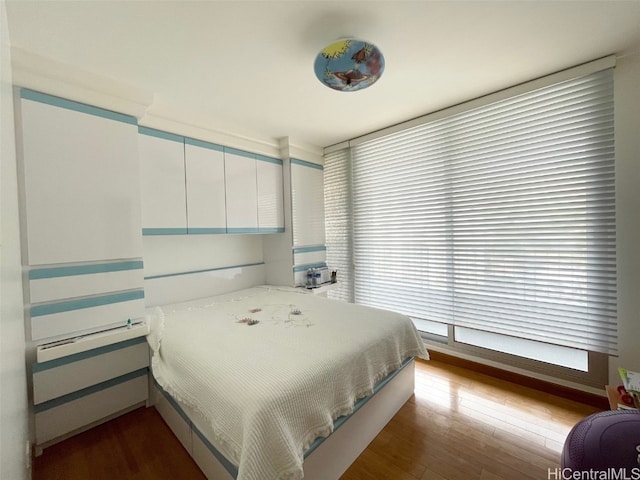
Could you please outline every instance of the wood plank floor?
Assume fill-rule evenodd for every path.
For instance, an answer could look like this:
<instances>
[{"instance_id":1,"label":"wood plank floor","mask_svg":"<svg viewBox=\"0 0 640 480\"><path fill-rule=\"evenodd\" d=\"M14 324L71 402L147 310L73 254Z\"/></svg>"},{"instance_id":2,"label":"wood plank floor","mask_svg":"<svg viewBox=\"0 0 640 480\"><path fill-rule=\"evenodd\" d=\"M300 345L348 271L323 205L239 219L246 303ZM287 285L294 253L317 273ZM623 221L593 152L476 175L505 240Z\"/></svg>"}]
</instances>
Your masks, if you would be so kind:
<instances>
[{"instance_id":1,"label":"wood plank floor","mask_svg":"<svg viewBox=\"0 0 640 480\"><path fill-rule=\"evenodd\" d=\"M438 480L477 479L482 480L547 479L549 470L558 467L562 444L572 426L579 420L598 410L593 407L432 360L416 362L416 394L411 398L343 476L341 480ZM198 480L205 478L154 409L142 408L45 449L43 455L34 459L33 480L189 479Z\"/></svg>"}]
</instances>

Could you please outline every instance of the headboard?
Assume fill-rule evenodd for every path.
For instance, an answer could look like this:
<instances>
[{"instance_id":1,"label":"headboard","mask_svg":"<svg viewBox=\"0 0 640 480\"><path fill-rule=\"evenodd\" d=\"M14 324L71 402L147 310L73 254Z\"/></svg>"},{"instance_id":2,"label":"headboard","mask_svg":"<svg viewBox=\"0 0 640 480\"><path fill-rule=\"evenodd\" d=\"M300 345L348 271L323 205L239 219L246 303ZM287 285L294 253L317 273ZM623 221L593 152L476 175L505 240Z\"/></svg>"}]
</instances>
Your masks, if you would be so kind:
<instances>
[{"instance_id":1,"label":"headboard","mask_svg":"<svg viewBox=\"0 0 640 480\"><path fill-rule=\"evenodd\" d=\"M209 296L222 294L254 286L265 284L265 268L264 263L251 264L227 267L147 277L144 278L145 306L149 307L186 301Z\"/></svg>"}]
</instances>

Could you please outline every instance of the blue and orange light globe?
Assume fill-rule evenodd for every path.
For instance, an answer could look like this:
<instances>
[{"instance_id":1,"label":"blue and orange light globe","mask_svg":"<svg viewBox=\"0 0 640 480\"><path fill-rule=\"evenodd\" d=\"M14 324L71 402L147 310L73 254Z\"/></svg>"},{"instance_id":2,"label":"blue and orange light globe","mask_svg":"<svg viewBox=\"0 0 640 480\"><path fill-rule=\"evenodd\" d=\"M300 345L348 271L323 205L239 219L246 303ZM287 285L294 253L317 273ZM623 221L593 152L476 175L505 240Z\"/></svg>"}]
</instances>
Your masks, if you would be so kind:
<instances>
[{"instance_id":1,"label":"blue and orange light globe","mask_svg":"<svg viewBox=\"0 0 640 480\"><path fill-rule=\"evenodd\" d=\"M356 91L369 87L377 81L384 71L385 61L383 55L376 46L368 42L352 39L343 39L326 46L317 56L314 65L314 70L317 78L327 87L340 91Z\"/></svg>"}]
</instances>

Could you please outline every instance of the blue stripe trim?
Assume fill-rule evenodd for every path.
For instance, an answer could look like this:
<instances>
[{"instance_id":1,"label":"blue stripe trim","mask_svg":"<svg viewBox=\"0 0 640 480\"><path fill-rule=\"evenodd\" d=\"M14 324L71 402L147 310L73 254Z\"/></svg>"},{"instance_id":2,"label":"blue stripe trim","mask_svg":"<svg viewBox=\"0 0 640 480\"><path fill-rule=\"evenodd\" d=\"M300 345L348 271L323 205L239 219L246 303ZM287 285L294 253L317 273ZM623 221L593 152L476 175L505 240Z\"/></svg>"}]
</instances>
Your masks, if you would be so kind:
<instances>
[{"instance_id":1,"label":"blue stripe trim","mask_svg":"<svg viewBox=\"0 0 640 480\"><path fill-rule=\"evenodd\" d=\"M282 165L283 165L283 161L281 159L270 157L263 155L259 154L255 154L255 156L256 160L275 164Z\"/></svg>"},{"instance_id":2,"label":"blue stripe trim","mask_svg":"<svg viewBox=\"0 0 640 480\"><path fill-rule=\"evenodd\" d=\"M232 234L247 234L260 233L260 232L259 228L255 227L249 227L241 228L235 227L229 228L228 226L227 231L227 233Z\"/></svg>"},{"instance_id":3,"label":"blue stripe trim","mask_svg":"<svg viewBox=\"0 0 640 480\"><path fill-rule=\"evenodd\" d=\"M125 341L104 346L97 348L44 362L36 363L31 364L33 373L36 373L63 366L72 363L108 353L146 342L146 337L144 336L133 338Z\"/></svg>"},{"instance_id":4,"label":"blue stripe trim","mask_svg":"<svg viewBox=\"0 0 640 480\"><path fill-rule=\"evenodd\" d=\"M184 140L185 144L187 144L199 147L217 151L224 152L224 146L212 143L187 137L185 137Z\"/></svg>"},{"instance_id":5,"label":"blue stripe trim","mask_svg":"<svg viewBox=\"0 0 640 480\"><path fill-rule=\"evenodd\" d=\"M34 412L39 413L57 407L84 397L107 389L145 375L148 373L148 368L146 367L135 371L77 391L62 396L36 405L34 405Z\"/></svg>"},{"instance_id":6,"label":"blue stripe trim","mask_svg":"<svg viewBox=\"0 0 640 480\"><path fill-rule=\"evenodd\" d=\"M235 479L237 478L238 474L238 468L232 463L210 443L208 439L202 434L196 426L192 424L192 429L207 448L216 458L222 465L229 474Z\"/></svg>"},{"instance_id":7,"label":"blue stripe trim","mask_svg":"<svg viewBox=\"0 0 640 480\"><path fill-rule=\"evenodd\" d=\"M177 227L179 228L142 228L142 236L163 235L184 235L188 233L187 228Z\"/></svg>"},{"instance_id":8,"label":"blue stripe trim","mask_svg":"<svg viewBox=\"0 0 640 480\"><path fill-rule=\"evenodd\" d=\"M211 268L207 269L174 273L166 274L144 277L145 280L150 280L154 279L171 277L185 275L203 273L215 271L247 267L258 266L264 265L264 262L256 262L258 263L253 263L222 267Z\"/></svg>"},{"instance_id":9,"label":"blue stripe trim","mask_svg":"<svg viewBox=\"0 0 640 480\"><path fill-rule=\"evenodd\" d=\"M315 246L310 246L294 247L293 249L293 253L295 254L308 253L313 252L326 251L327 249L325 245L317 245Z\"/></svg>"},{"instance_id":10,"label":"blue stripe trim","mask_svg":"<svg viewBox=\"0 0 640 480\"><path fill-rule=\"evenodd\" d=\"M101 264L85 265L61 267L42 268L38 269L30 270L28 276L29 280L63 277L70 276L121 271L143 269L143 261L127 261L123 262Z\"/></svg>"},{"instance_id":11,"label":"blue stripe trim","mask_svg":"<svg viewBox=\"0 0 640 480\"><path fill-rule=\"evenodd\" d=\"M298 159L294 158L291 158L290 160L292 164L311 168L321 170L325 169L324 168L323 166L318 164Z\"/></svg>"},{"instance_id":12,"label":"blue stripe trim","mask_svg":"<svg viewBox=\"0 0 640 480\"><path fill-rule=\"evenodd\" d=\"M137 120L135 117L117 112L58 97L23 88L20 91L21 98L82 113L88 114L133 125L137 125Z\"/></svg>"},{"instance_id":13,"label":"blue stripe trim","mask_svg":"<svg viewBox=\"0 0 640 480\"><path fill-rule=\"evenodd\" d=\"M257 156L253 153L238 149L230 147L224 147L224 152L241 156L253 159L257 158L255 157Z\"/></svg>"},{"instance_id":14,"label":"blue stripe trim","mask_svg":"<svg viewBox=\"0 0 640 480\"><path fill-rule=\"evenodd\" d=\"M213 228L215 227L207 228L189 228L191 227L187 228L187 234L226 234L228 230L224 227L219 227Z\"/></svg>"},{"instance_id":15,"label":"blue stripe trim","mask_svg":"<svg viewBox=\"0 0 640 480\"><path fill-rule=\"evenodd\" d=\"M144 298L144 290L136 290L134 291L111 294L53 303L33 306L29 309L31 317L42 316L89 308L117 303L125 302Z\"/></svg>"},{"instance_id":16,"label":"blue stripe trim","mask_svg":"<svg viewBox=\"0 0 640 480\"><path fill-rule=\"evenodd\" d=\"M172 141L180 143L184 143L186 139L182 136L167 132L146 127L140 126L138 128L138 133L158 138Z\"/></svg>"},{"instance_id":17,"label":"blue stripe trim","mask_svg":"<svg viewBox=\"0 0 640 480\"><path fill-rule=\"evenodd\" d=\"M216 458L233 478L236 478L238 474L238 468L216 449L210 442L199 430L196 425L192 423L192 422L181 407L158 383L156 379L152 376L154 385L163 396L180 416L189 426L192 431L195 432L198 437L206 447Z\"/></svg>"},{"instance_id":18,"label":"blue stripe trim","mask_svg":"<svg viewBox=\"0 0 640 480\"><path fill-rule=\"evenodd\" d=\"M327 266L326 262L320 262L316 263L300 265L297 265L293 267L293 271L296 272L305 271L311 268L326 268Z\"/></svg>"},{"instance_id":19,"label":"blue stripe trim","mask_svg":"<svg viewBox=\"0 0 640 480\"><path fill-rule=\"evenodd\" d=\"M281 233L285 232L285 227L230 227L225 229L221 227L217 228L142 228L142 236L176 235L201 234L248 234L271 233Z\"/></svg>"},{"instance_id":20,"label":"blue stripe trim","mask_svg":"<svg viewBox=\"0 0 640 480\"><path fill-rule=\"evenodd\" d=\"M334 421L334 432L339 428L354 414L361 408L398 374L412 361L414 357L409 357L402 362L401 367L392 372L377 384L375 385L371 394L358 400L354 405L354 409L350 414L340 417ZM306 458L325 441L327 437L317 437L304 454L304 458Z\"/></svg>"},{"instance_id":21,"label":"blue stripe trim","mask_svg":"<svg viewBox=\"0 0 640 480\"><path fill-rule=\"evenodd\" d=\"M160 385L152 374L152 377L154 385L176 411L188 425L192 425L191 421L189 418L179 405Z\"/></svg>"}]
</instances>

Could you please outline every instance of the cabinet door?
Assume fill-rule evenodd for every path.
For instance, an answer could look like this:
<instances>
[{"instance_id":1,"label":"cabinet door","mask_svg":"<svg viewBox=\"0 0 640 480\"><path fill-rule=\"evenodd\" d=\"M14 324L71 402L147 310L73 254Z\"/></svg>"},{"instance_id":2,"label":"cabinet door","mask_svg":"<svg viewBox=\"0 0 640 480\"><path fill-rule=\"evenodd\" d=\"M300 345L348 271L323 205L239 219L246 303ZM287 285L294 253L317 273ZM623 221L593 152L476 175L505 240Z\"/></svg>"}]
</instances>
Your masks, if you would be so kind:
<instances>
[{"instance_id":1,"label":"cabinet door","mask_svg":"<svg viewBox=\"0 0 640 480\"><path fill-rule=\"evenodd\" d=\"M226 195L227 233L258 233L258 226L257 190L256 173L256 163L255 156L247 153L230 149L225 149L225 177Z\"/></svg>"},{"instance_id":2,"label":"cabinet door","mask_svg":"<svg viewBox=\"0 0 640 480\"><path fill-rule=\"evenodd\" d=\"M291 159L292 210L293 246L320 245L325 244L323 172L322 166L298 160Z\"/></svg>"},{"instance_id":3,"label":"cabinet door","mask_svg":"<svg viewBox=\"0 0 640 480\"><path fill-rule=\"evenodd\" d=\"M187 213L188 233L226 233L225 171L223 147L193 145L186 139L185 150Z\"/></svg>"},{"instance_id":4,"label":"cabinet door","mask_svg":"<svg viewBox=\"0 0 640 480\"><path fill-rule=\"evenodd\" d=\"M283 178L282 163L278 160L266 158L257 158L257 182L258 204L258 225L260 232L267 233L284 232L284 217Z\"/></svg>"},{"instance_id":5,"label":"cabinet door","mask_svg":"<svg viewBox=\"0 0 640 480\"><path fill-rule=\"evenodd\" d=\"M185 179L184 150L184 139L178 136L140 127L139 144L139 152L141 175L142 219L143 234L187 234Z\"/></svg>"},{"instance_id":6,"label":"cabinet door","mask_svg":"<svg viewBox=\"0 0 640 480\"><path fill-rule=\"evenodd\" d=\"M33 265L97 261L141 256L139 174L137 162L137 128L135 118L27 90L21 90L22 165L24 176L24 205L27 236L27 263Z\"/></svg>"}]
</instances>

